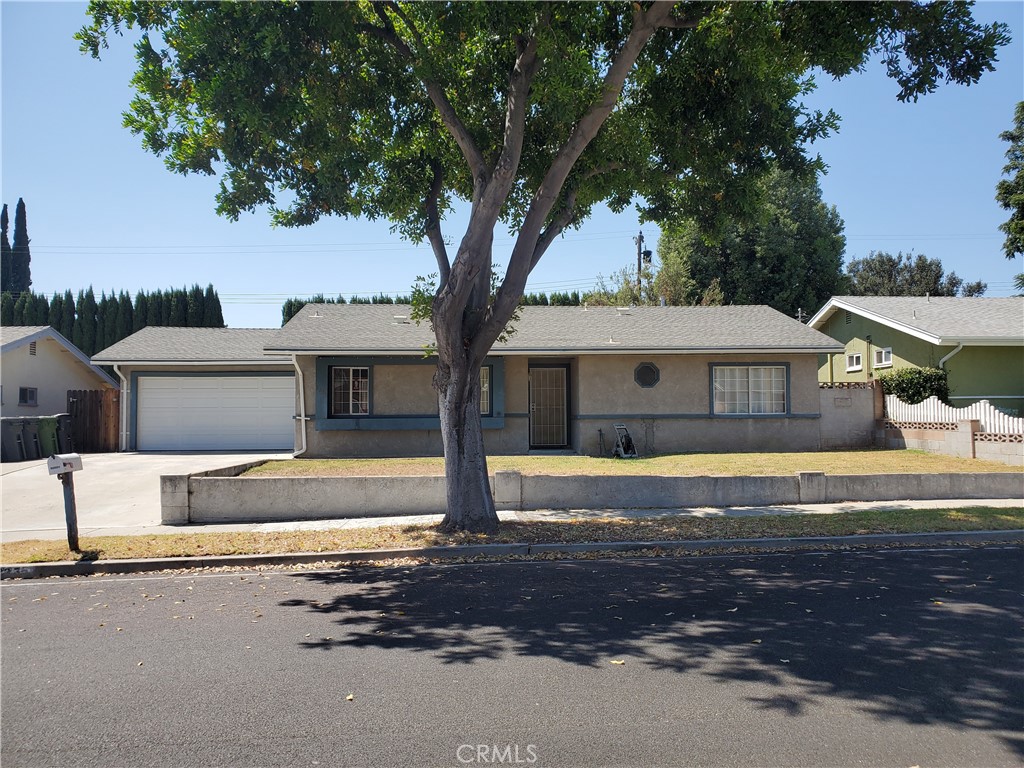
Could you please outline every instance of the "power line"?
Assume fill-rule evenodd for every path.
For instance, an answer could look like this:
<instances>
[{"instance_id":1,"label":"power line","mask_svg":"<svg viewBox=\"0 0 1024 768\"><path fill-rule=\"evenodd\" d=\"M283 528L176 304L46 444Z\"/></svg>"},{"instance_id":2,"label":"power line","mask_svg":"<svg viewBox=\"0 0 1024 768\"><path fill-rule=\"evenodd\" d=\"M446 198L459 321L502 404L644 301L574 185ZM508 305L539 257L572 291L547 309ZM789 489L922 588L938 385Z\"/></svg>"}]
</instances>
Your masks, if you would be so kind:
<instances>
[{"instance_id":1,"label":"power line","mask_svg":"<svg viewBox=\"0 0 1024 768\"><path fill-rule=\"evenodd\" d=\"M392 240L339 243L274 243L220 244L134 245L32 244L33 251L46 251L52 253L62 253L82 251L156 251L206 249L251 249L241 253L278 252L314 248L336 250L356 250L370 248L377 250L429 250L429 245L424 243L396 242ZM561 239L575 241L587 241L619 235L631 234L632 230L578 233L572 232L561 235ZM509 245L516 243L515 238L495 238L494 244Z\"/></svg>"}]
</instances>

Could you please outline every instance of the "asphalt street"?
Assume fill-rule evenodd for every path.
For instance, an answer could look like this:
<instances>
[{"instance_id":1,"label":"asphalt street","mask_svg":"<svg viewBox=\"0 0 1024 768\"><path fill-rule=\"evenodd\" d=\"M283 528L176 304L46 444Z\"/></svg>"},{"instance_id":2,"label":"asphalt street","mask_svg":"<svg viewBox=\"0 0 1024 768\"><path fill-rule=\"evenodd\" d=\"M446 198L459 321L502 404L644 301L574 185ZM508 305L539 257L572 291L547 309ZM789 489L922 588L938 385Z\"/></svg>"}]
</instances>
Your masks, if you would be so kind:
<instances>
[{"instance_id":1,"label":"asphalt street","mask_svg":"<svg viewBox=\"0 0 1024 768\"><path fill-rule=\"evenodd\" d=\"M3 583L0 657L0 761L5 766L442 766L510 764L548 766L1018 766L1024 758L1024 547L725 556L681 559L481 564L262 573L198 573L184 576L102 577Z\"/></svg>"}]
</instances>

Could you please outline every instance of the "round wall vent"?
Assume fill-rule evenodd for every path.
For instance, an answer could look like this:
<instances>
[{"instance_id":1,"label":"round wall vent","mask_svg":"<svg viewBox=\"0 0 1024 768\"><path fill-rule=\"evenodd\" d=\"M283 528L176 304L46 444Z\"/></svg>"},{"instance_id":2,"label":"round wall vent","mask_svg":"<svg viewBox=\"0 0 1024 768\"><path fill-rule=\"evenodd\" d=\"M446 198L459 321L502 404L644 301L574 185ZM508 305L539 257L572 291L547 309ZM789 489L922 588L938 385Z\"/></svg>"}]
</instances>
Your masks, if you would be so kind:
<instances>
[{"instance_id":1,"label":"round wall vent","mask_svg":"<svg viewBox=\"0 0 1024 768\"><path fill-rule=\"evenodd\" d=\"M634 378L637 384L644 388L652 388L660 381L660 372L657 366L652 363L645 362L637 366L634 372Z\"/></svg>"}]
</instances>

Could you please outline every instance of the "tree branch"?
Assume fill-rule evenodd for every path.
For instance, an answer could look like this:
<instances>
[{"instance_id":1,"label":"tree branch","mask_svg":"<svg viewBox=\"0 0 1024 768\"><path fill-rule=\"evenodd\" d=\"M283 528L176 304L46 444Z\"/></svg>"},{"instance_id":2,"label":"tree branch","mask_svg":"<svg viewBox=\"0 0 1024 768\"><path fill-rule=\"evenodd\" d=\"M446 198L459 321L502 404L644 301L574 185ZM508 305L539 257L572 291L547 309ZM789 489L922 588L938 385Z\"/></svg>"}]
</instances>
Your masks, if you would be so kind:
<instances>
[{"instance_id":1,"label":"tree branch","mask_svg":"<svg viewBox=\"0 0 1024 768\"><path fill-rule=\"evenodd\" d=\"M495 176L499 183L494 194L500 195L502 202L506 198L514 180L521 157L525 134L525 122L528 104L528 96L532 81L541 63L538 54L538 43L536 29L533 34L525 41L515 63L510 80L507 98L506 117L502 150L495 166ZM549 22L549 12L546 11L540 26L546 26Z\"/></svg>"},{"instance_id":2,"label":"tree branch","mask_svg":"<svg viewBox=\"0 0 1024 768\"><path fill-rule=\"evenodd\" d=\"M439 280L438 291L442 290L448 282L451 268L446 248L441 231L441 223L438 206L443 184L443 171L440 162L432 159L430 163L433 173L431 186L425 201L425 233L432 248L439 267Z\"/></svg>"},{"instance_id":3,"label":"tree branch","mask_svg":"<svg viewBox=\"0 0 1024 768\"><path fill-rule=\"evenodd\" d=\"M483 156L465 125L459 117L441 85L430 78L417 74L431 101L437 110L442 122L454 138L471 170L474 179L487 178L488 171ZM372 3L373 10L385 26L380 27L367 23L358 26L359 31L375 36L390 45L414 67L418 62L414 51L398 34L391 19L387 14L385 6L377 3ZM410 33L419 40L419 34L403 13L399 16L410 29Z\"/></svg>"},{"instance_id":4,"label":"tree branch","mask_svg":"<svg viewBox=\"0 0 1024 768\"><path fill-rule=\"evenodd\" d=\"M473 344L487 350L504 328L504 318L510 317L522 294L528 276L537 259L537 249L541 242L541 231L573 166L615 108L628 75L644 47L656 30L670 22L674 2L657 2L644 11L639 5L634 6L632 28L625 42L606 73L600 97L587 110L555 157L534 197L512 252L505 278L498 292L489 317ZM543 247L549 245L556 233L551 229L552 236Z\"/></svg>"}]
</instances>

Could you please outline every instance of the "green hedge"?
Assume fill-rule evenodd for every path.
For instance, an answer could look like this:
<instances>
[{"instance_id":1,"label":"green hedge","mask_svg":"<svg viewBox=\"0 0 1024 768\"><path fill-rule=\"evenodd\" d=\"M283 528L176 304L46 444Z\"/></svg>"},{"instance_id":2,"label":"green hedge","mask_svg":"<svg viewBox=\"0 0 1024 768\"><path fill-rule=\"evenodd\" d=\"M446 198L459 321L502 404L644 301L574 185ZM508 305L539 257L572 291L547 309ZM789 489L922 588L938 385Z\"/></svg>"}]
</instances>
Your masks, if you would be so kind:
<instances>
[{"instance_id":1,"label":"green hedge","mask_svg":"<svg viewBox=\"0 0 1024 768\"><path fill-rule=\"evenodd\" d=\"M934 368L903 368L887 373L878 375L877 379L885 395L895 395L905 402L911 404L919 403L933 395L943 402L948 403L949 391L946 370Z\"/></svg>"}]
</instances>

